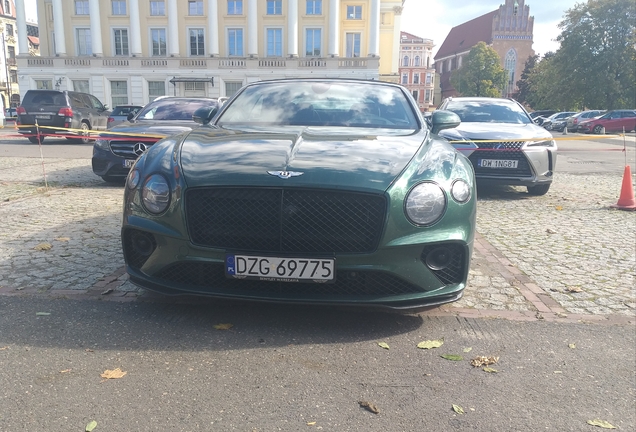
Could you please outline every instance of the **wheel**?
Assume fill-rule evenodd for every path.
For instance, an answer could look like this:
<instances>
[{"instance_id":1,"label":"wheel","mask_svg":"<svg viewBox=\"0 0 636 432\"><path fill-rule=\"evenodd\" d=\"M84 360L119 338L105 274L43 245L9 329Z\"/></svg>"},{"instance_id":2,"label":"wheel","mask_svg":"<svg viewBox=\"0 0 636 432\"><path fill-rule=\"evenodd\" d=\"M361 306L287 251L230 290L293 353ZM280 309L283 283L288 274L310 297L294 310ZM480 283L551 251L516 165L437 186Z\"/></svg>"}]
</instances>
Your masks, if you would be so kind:
<instances>
[{"instance_id":1,"label":"wheel","mask_svg":"<svg viewBox=\"0 0 636 432\"><path fill-rule=\"evenodd\" d=\"M603 132L604 128L604 127L600 125L596 125L595 127L594 125L593 132L596 134L601 134Z\"/></svg>"},{"instance_id":2,"label":"wheel","mask_svg":"<svg viewBox=\"0 0 636 432\"><path fill-rule=\"evenodd\" d=\"M90 129L90 127L86 122L82 122L80 126L80 130L79 134L82 138L68 138L70 142L88 144L91 140L89 133Z\"/></svg>"},{"instance_id":3,"label":"wheel","mask_svg":"<svg viewBox=\"0 0 636 432\"><path fill-rule=\"evenodd\" d=\"M549 183L547 184L542 184L534 186L527 186L527 190L528 194L535 196L539 196L544 195L549 191L551 184Z\"/></svg>"},{"instance_id":4,"label":"wheel","mask_svg":"<svg viewBox=\"0 0 636 432\"><path fill-rule=\"evenodd\" d=\"M36 144L40 143L44 141L44 136L40 136L38 142L38 137L36 136L29 136L31 137L27 137L30 142L34 144Z\"/></svg>"}]
</instances>

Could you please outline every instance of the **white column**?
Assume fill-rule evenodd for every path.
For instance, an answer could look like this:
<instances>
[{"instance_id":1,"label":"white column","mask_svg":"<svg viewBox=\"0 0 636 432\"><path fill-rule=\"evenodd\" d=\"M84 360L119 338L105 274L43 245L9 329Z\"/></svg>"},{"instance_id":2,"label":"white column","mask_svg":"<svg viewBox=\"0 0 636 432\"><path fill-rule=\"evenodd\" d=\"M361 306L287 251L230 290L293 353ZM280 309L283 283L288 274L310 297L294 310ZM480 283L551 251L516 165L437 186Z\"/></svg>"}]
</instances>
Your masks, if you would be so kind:
<instances>
[{"instance_id":1,"label":"white column","mask_svg":"<svg viewBox=\"0 0 636 432\"><path fill-rule=\"evenodd\" d=\"M131 36L130 34L131 46L131 53L133 57L142 56L141 35L140 15L139 8L139 0L129 0L129 9Z\"/></svg>"},{"instance_id":2,"label":"white column","mask_svg":"<svg viewBox=\"0 0 636 432\"><path fill-rule=\"evenodd\" d=\"M99 4L99 0L89 0L90 23L91 39L91 46L93 55L99 57L103 57L103 49L101 27Z\"/></svg>"},{"instance_id":3,"label":"white column","mask_svg":"<svg viewBox=\"0 0 636 432\"><path fill-rule=\"evenodd\" d=\"M368 52L368 56L374 57L379 55L380 44L379 43L380 19L380 0L371 0L370 21L370 32Z\"/></svg>"},{"instance_id":4,"label":"white column","mask_svg":"<svg viewBox=\"0 0 636 432\"><path fill-rule=\"evenodd\" d=\"M329 7L329 37L328 54L333 57L339 56L339 24L340 0L330 0Z\"/></svg>"},{"instance_id":5,"label":"white column","mask_svg":"<svg viewBox=\"0 0 636 432\"><path fill-rule=\"evenodd\" d=\"M258 19L257 10L258 12L257 0L248 0L247 20L248 42L248 50L247 54L251 57L258 57Z\"/></svg>"},{"instance_id":6,"label":"white column","mask_svg":"<svg viewBox=\"0 0 636 432\"><path fill-rule=\"evenodd\" d=\"M397 5L394 9L394 24L393 47L393 56L391 64L391 73L396 75L399 71L400 60L399 56L401 37L400 39L401 23L401 16L403 7Z\"/></svg>"},{"instance_id":7,"label":"white column","mask_svg":"<svg viewBox=\"0 0 636 432\"><path fill-rule=\"evenodd\" d=\"M168 35L169 55L173 57L179 57L179 36L178 17L177 0L168 0L167 4L168 26Z\"/></svg>"},{"instance_id":8,"label":"white column","mask_svg":"<svg viewBox=\"0 0 636 432\"><path fill-rule=\"evenodd\" d=\"M291 57L298 57L298 0L288 0L288 55Z\"/></svg>"},{"instance_id":9,"label":"white column","mask_svg":"<svg viewBox=\"0 0 636 432\"><path fill-rule=\"evenodd\" d=\"M16 10L17 31L18 41L18 54L28 54L29 51L28 46L27 30L25 8L24 0L16 0L15 4Z\"/></svg>"},{"instance_id":10,"label":"white column","mask_svg":"<svg viewBox=\"0 0 636 432\"><path fill-rule=\"evenodd\" d=\"M65 30L64 25L63 15L62 0L53 0L53 12L55 40L55 45L56 55L62 56L66 56L65 34L64 33Z\"/></svg>"},{"instance_id":11,"label":"white column","mask_svg":"<svg viewBox=\"0 0 636 432\"><path fill-rule=\"evenodd\" d=\"M208 47L210 57L218 57L220 53L219 48L218 5L218 0L208 0L208 26L209 42Z\"/></svg>"}]
</instances>

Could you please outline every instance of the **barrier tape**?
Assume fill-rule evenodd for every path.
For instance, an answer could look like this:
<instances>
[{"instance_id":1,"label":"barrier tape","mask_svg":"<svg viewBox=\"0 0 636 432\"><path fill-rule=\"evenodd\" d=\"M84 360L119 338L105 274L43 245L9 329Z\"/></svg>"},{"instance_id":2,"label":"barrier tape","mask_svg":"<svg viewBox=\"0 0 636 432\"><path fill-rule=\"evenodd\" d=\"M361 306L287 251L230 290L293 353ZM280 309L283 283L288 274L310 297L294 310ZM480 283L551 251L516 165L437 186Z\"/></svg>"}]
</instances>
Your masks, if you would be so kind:
<instances>
[{"instance_id":1,"label":"barrier tape","mask_svg":"<svg viewBox=\"0 0 636 432\"><path fill-rule=\"evenodd\" d=\"M110 140L114 139L118 136L120 136L128 138L133 137L147 138L148 140L165 138L168 135L150 134L140 134L120 132L111 132L107 130L103 131L98 131L68 128L50 126L34 125L15 125L15 129L34 129L32 128L51 130L57 130L69 132L78 132L75 134L54 134L40 133L39 136L50 136L79 138L83 137L96 138L102 137ZM39 134L20 134L20 136L36 136Z\"/></svg>"}]
</instances>

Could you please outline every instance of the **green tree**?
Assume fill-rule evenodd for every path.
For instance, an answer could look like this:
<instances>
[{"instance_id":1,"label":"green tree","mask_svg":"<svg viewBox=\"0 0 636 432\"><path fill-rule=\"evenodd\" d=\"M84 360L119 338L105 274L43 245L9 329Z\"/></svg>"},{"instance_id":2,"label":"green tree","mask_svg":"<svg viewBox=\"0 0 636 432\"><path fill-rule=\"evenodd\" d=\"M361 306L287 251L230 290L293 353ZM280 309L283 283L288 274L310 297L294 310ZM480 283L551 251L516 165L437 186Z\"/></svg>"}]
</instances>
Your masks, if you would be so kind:
<instances>
[{"instance_id":1,"label":"green tree","mask_svg":"<svg viewBox=\"0 0 636 432\"><path fill-rule=\"evenodd\" d=\"M539 60L539 55L534 55L527 58L525 63L524 68L519 79L516 84L518 89L514 96L517 101L523 104L527 104L531 89L530 76L536 65Z\"/></svg>"},{"instance_id":2,"label":"green tree","mask_svg":"<svg viewBox=\"0 0 636 432\"><path fill-rule=\"evenodd\" d=\"M466 57L461 68L455 71L451 76L451 83L461 96L477 96L500 97L506 86L507 80L507 73L501 66L501 61L496 51L482 42L474 46Z\"/></svg>"}]
</instances>

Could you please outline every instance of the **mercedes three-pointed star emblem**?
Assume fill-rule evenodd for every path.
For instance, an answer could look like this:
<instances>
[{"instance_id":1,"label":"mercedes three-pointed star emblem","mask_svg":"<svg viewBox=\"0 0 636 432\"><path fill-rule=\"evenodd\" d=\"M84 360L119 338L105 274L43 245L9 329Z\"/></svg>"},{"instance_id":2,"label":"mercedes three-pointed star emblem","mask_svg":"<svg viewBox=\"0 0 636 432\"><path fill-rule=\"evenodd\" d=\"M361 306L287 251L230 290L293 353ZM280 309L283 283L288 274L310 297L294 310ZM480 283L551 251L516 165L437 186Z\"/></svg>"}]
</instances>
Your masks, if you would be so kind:
<instances>
[{"instance_id":1,"label":"mercedes three-pointed star emblem","mask_svg":"<svg viewBox=\"0 0 636 432\"><path fill-rule=\"evenodd\" d=\"M133 148L133 152L138 156L140 156L147 150L147 146L143 142L139 142L135 144Z\"/></svg>"},{"instance_id":2,"label":"mercedes three-pointed star emblem","mask_svg":"<svg viewBox=\"0 0 636 432\"><path fill-rule=\"evenodd\" d=\"M268 171L268 175L269 174L273 176L276 176L282 179L287 179L291 177L294 177L299 176L303 174L303 172L285 171Z\"/></svg>"}]
</instances>

